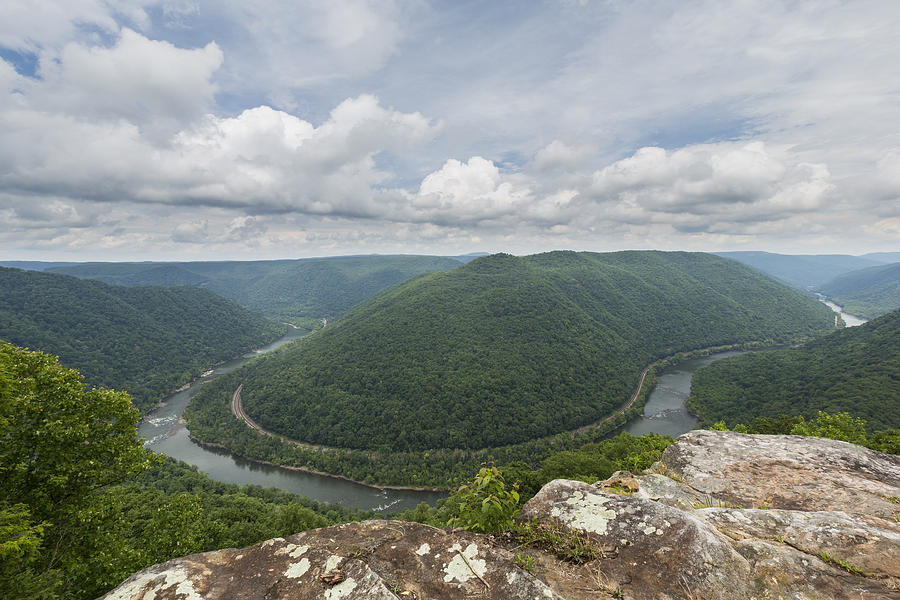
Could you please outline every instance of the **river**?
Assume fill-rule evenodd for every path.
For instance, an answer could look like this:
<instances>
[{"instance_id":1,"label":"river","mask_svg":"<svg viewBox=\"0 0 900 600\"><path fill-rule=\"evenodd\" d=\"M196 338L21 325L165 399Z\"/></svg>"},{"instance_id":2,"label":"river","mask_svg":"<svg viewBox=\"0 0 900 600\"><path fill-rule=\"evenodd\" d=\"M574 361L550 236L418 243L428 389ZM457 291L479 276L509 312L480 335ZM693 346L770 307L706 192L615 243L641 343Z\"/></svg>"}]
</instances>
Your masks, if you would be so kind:
<instances>
[{"instance_id":1,"label":"river","mask_svg":"<svg viewBox=\"0 0 900 600\"><path fill-rule=\"evenodd\" d=\"M685 403L690 394L692 374L699 368L726 357L742 354L742 351L730 351L713 354L705 357L685 361L665 368L657 374L657 382L650 394L644 407L642 416L627 423L621 430L632 435L638 436L650 433L655 433L675 437L695 428L699 422L686 408Z\"/></svg>"},{"instance_id":2,"label":"river","mask_svg":"<svg viewBox=\"0 0 900 600\"><path fill-rule=\"evenodd\" d=\"M239 484L253 484L287 490L323 502L329 502L387 513L415 507L420 502L434 503L446 494L405 490L384 490L331 477L307 473L254 463L234 456L227 452L204 448L191 441L181 416L191 397L207 382L217 376L233 371L254 357L272 350L305 334L304 330L292 330L286 336L263 348L221 365L214 369L212 374L193 383L189 388L166 399L164 404L146 415L139 427L139 435L146 440L145 447L196 466L214 480Z\"/></svg>"},{"instance_id":3,"label":"river","mask_svg":"<svg viewBox=\"0 0 900 600\"><path fill-rule=\"evenodd\" d=\"M854 327L866 323L867 319L859 317L843 312L843 308L832 302L827 300L825 296L819 293L816 293L818 300L822 302L830 308L841 317L846 324L847 327Z\"/></svg>"},{"instance_id":4,"label":"river","mask_svg":"<svg viewBox=\"0 0 900 600\"><path fill-rule=\"evenodd\" d=\"M196 382L189 388L168 398L165 404L147 415L140 425L139 435L147 440L147 447L194 465L213 479L224 482L274 487L294 492L324 502L333 502L387 513L415 507L420 501L432 504L445 495L437 492L386 490L334 478L254 463L234 456L227 452L203 448L191 441L181 416L190 399L204 383L216 376L235 370L250 359L304 335L303 330L292 330L289 334L266 347L217 367L211 375ZM636 436L654 432L675 437L696 427L699 421L686 410L685 401L689 397L693 372L700 367L743 352L729 351L686 361L663 369L657 376L657 383L649 396L642 415L626 424L622 430ZM842 312L840 307L820 297L822 301L840 315L848 327L863 324L866 320Z\"/></svg>"},{"instance_id":5,"label":"river","mask_svg":"<svg viewBox=\"0 0 900 600\"><path fill-rule=\"evenodd\" d=\"M699 422L686 408L685 403L690 394L692 376L695 370L723 358L743 353L738 350L714 354L706 357L685 361L663 369L658 375L657 383L651 392L645 405L642 416L627 423L621 430L636 436L653 433L675 437L695 428ZM819 300L828 306L842 318L848 327L861 325L868 320L843 312L840 306L826 300L823 295L817 294Z\"/></svg>"}]
</instances>

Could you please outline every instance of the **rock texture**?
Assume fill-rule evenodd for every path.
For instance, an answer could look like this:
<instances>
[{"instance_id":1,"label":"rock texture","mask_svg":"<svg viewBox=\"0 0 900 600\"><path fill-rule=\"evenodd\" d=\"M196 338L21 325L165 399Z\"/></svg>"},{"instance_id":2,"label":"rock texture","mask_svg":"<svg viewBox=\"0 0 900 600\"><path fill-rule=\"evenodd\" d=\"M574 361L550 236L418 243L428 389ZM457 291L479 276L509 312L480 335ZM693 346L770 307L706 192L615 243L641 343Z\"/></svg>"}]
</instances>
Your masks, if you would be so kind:
<instances>
[{"instance_id":1,"label":"rock texture","mask_svg":"<svg viewBox=\"0 0 900 600\"><path fill-rule=\"evenodd\" d=\"M741 599L900 599L900 458L831 440L793 436L755 436L726 432L697 431L682 435L648 474L621 472L596 485L564 480L552 481L525 505L519 518L532 537L488 536L394 521L371 521L315 530L237 550L229 549L181 558L141 571L103 598L107 600L290 599L518 598Z\"/></svg>"}]
</instances>

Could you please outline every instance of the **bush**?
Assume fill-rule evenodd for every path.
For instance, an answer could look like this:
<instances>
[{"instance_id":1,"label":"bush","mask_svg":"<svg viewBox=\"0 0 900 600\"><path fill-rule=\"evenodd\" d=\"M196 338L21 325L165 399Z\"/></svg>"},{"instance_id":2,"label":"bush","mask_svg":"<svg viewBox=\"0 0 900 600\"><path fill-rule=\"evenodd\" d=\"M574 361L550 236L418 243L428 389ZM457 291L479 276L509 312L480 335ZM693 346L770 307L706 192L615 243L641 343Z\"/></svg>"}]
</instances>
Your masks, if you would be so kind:
<instances>
[{"instance_id":1,"label":"bush","mask_svg":"<svg viewBox=\"0 0 900 600\"><path fill-rule=\"evenodd\" d=\"M500 470L493 466L481 468L472 483L461 486L454 495L459 503L458 516L450 518L448 524L453 527L461 527L477 533L487 533L510 529L513 525L516 512L518 508L519 496L517 484L507 488Z\"/></svg>"}]
</instances>

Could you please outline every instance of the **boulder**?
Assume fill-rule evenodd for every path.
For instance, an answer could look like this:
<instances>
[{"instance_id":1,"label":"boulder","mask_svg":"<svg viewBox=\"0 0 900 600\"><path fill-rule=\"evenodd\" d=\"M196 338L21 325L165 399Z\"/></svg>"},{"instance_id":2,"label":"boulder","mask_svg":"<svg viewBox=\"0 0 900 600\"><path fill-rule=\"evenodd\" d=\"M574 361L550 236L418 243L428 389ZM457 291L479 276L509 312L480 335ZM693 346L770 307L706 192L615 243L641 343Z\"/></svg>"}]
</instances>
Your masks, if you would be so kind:
<instances>
[{"instance_id":1,"label":"boulder","mask_svg":"<svg viewBox=\"0 0 900 600\"><path fill-rule=\"evenodd\" d=\"M764 436L696 430L680 437L649 472L637 474L622 471L595 485L561 479L549 483L523 507L518 520L523 533L488 536L395 521L370 521L314 530L240 549L228 549L180 558L140 571L103 598L109 600L327 599L515 598L741 600L843 598L865 600L900 600L900 457L882 454L842 442L796 436Z\"/></svg>"},{"instance_id":2,"label":"boulder","mask_svg":"<svg viewBox=\"0 0 900 600\"><path fill-rule=\"evenodd\" d=\"M755 435L721 431L696 430L684 434L663 453L662 464L692 489L737 506L787 509L839 511L875 516L892 521L899 507L887 499L897 496L900 488L900 457L881 453L848 443L829 439L786 435Z\"/></svg>"},{"instance_id":3,"label":"boulder","mask_svg":"<svg viewBox=\"0 0 900 600\"><path fill-rule=\"evenodd\" d=\"M550 587L513 563L513 555L501 548L492 547L488 538L460 530L448 531L419 524L394 521L366 521L304 532L283 539L278 537L244 549L227 549L179 558L141 571L104 596L103 600L273 600L278 599L385 600L437 598L460 599L475 596L492 599L562 599Z\"/></svg>"}]
</instances>

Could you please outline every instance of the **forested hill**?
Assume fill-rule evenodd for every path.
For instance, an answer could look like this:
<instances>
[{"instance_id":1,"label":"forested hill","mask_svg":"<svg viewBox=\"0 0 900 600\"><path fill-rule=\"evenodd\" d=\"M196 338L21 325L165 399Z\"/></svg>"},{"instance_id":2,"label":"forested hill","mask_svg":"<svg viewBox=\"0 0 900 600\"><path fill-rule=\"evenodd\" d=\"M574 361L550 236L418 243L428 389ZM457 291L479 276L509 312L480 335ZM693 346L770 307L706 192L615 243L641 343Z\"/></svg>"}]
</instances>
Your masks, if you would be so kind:
<instances>
[{"instance_id":1,"label":"forested hill","mask_svg":"<svg viewBox=\"0 0 900 600\"><path fill-rule=\"evenodd\" d=\"M89 385L128 390L139 409L146 410L166 393L176 388L214 363L231 358L277 337L284 327L206 290L189 287L120 287L58 274L0 268L0 340L58 355L63 365L80 369Z\"/></svg>"},{"instance_id":2,"label":"forested hill","mask_svg":"<svg viewBox=\"0 0 900 600\"><path fill-rule=\"evenodd\" d=\"M425 275L384 292L305 341L251 364L243 374L243 408L262 426L298 440L342 447L407 449L492 447L524 441L598 421L628 399L642 369L654 359L685 350L755 340L781 341L821 334L833 327L832 313L824 305L743 265L704 253L625 252L606 254L555 252L527 257L496 255L475 260L454 270Z\"/></svg>"},{"instance_id":3,"label":"forested hill","mask_svg":"<svg viewBox=\"0 0 900 600\"><path fill-rule=\"evenodd\" d=\"M188 285L206 288L247 308L278 319L337 317L353 306L371 297L383 288L400 283L418 274L455 268L469 257L405 256L349 256L291 260L160 263L89 263L54 268L53 272L94 279L117 285Z\"/></svg>"},{"instance_id":4,"label":"forested hill","mask_svg":"<svg viewBox=\"0 0 900 600\"><path fill-rule=\"evenodd\" d=\"M900 308L900 262L851 272L821 285L818 289L841 306L847 313L868 318L874 318Z\"/></svg>"},{"instance_id":5,"label":"forested hill","mask_svg":"<svg viewBox=\"0 0 900 600\"><path fill-rule=\"evenodd\" d=\"M883 264L876 256L828 255L789 255L765 252L749 251L739 251L737 252L720 252L716 254L745 264L800 289L812 288L846 273Z\"/></svg>"},{"instance_id":6,"label":"forested hill","mask_svg":"<svg viewBox=\"0 0 900 600\"><path fill-rule=\"evenodd\" d=\"M872 430L900 428L900 311L895 311L860 326L840 330L795 349L754 352L719 361L695 371L688 407L699 415L707 424L722 420L732 427L737 423L750 423L755 417L801 416L811 420L819 410L830 413L847 412L866 421Z\"/></svg>"}]
</instances>

